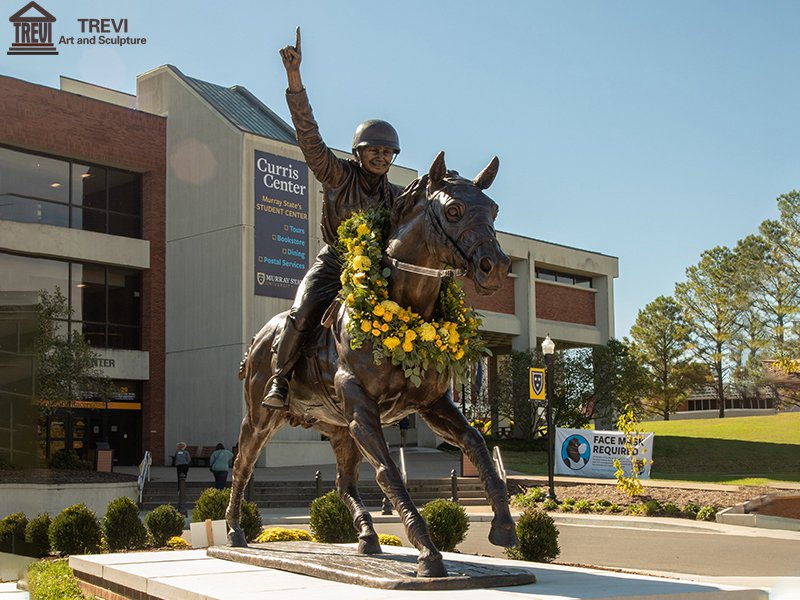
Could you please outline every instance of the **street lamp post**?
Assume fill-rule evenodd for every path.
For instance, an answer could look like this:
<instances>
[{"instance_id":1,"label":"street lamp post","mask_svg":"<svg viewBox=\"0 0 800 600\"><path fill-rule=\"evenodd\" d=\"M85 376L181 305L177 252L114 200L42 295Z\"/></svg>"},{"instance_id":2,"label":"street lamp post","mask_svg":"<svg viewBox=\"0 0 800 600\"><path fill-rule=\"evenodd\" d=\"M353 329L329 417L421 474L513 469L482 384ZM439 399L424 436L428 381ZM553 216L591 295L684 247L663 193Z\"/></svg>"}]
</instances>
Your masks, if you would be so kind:
<instances>
[{"instance_id":1,"label":"street lamp post","mask_svg":"<svg viewBox=\"0 0 800 600\"><path fill-rule=\"evenodd\" d=\"M548 464L548 483L549 485L548 498L552 500L556 501L556 497L554 489L554 442L555 440L553 427L552 408L553 396L552 387L553 371L552 367L555 344L551 339L548 334L541 345L543 354L545 359L546 409Z\"/></svg>"}]
</instances>

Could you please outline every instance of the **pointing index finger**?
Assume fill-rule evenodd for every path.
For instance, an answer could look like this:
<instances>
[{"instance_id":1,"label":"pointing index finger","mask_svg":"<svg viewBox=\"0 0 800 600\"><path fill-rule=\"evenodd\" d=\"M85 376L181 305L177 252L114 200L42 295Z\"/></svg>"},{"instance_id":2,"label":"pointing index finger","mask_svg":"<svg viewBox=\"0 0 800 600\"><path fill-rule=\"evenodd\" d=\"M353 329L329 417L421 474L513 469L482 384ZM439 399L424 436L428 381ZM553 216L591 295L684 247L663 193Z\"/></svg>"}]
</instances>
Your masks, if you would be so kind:
<instances>
[{"instance_id":1,"label":"pointing index finger","mask_svg":"<svg viewBox=\"0 0 800 600\"><path fill-rule=\"evenodd\" d=\"M296 31L296 44L295 48L297 52L301 52L301 37L300 28L301 27L297 26Z\"/></svg>"}]
</instances>

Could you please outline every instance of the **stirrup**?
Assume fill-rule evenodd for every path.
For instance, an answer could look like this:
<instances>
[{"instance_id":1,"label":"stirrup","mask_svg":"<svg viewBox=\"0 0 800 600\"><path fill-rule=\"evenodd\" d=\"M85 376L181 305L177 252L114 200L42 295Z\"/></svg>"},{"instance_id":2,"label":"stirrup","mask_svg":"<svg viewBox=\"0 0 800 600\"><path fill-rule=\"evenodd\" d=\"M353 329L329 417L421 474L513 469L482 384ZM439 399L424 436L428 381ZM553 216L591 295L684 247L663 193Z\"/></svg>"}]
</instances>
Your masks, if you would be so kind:
<instances>
[{"instance_id":1,"label":"stirrup","mask_svg":"<svg viewBox=\"0 0 800 600\"><path fill-rule=\"evenodd\" d=\"M267 382L269 389L262 402L262 407L278 410L288 410L289 382L287 378L281 375L273 375Z\"/></svg>"}]
</instances>

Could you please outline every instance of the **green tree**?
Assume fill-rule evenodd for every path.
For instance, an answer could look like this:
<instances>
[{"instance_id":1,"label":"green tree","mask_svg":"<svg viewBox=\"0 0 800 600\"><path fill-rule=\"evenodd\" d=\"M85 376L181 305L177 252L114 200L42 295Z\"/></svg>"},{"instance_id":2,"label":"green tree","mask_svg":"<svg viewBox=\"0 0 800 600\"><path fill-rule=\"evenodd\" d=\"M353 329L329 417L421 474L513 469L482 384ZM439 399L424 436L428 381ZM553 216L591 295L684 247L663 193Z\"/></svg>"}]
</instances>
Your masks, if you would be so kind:
<instances>
[{"instance_id":1,"label":"green tree","mask_svg":"<svg viewBox=\"0 0 800 600\"><path fill-rule=\"evenodd\" d=\"M632 339L632 350L639 358L647 373L647 407L661 415L665 420L669 420L671 414L688 396L693 388L705 382L708 375L708 368L691 360L690 347L690 328L680 305L670 296L659 296L638 312L636 320L630 331Z\"/></svg>"},{"instance_id":2,"label":"green tree","mask_svg":"<svg viewBox=\"0 0 800 600\"><path fill-rule=\"evenodd\" d=\"M110 398L115 391L112 381L96 366L97 354L92 351L86 339L76 331L67 331L67 320L72 312L64 295L57 287L53 292L41 291L38 307L38 329L35 345L36 367L36 399L42 412L51 412L58 408L69 408L73 402L89 397Z\"/></svg>"},{"instance_id":3,"label":"green tree","mask_svg":"<svg viewBox=\"0 0 800 600\"><path fill-rule=\"evenodd\" d=\"M725 386L730 370L730 360L735 340L741 329L741 316L746 299L737 268L737 257L733 251L722 245L702 253L699 263L686 269L686 281L676 285L675 298L682 308L690 329L691 340L696 357L707 365L713 374L720 419L725 417Z\"/></svg>"},{"instance_id":4,"label":"green tree","mask_svg":"<svg viewBox=\"0 0 800 600\"><path fill-rule=\"evenodd\" d=\"M593 347L591 352L592 382L593 388L591 396L592 417L604 427L609 426L627 405L640 406L646 393L648 380L644 365L632 350L629 342L612 338L603 346Z\"/></svg>"}]
</instances>

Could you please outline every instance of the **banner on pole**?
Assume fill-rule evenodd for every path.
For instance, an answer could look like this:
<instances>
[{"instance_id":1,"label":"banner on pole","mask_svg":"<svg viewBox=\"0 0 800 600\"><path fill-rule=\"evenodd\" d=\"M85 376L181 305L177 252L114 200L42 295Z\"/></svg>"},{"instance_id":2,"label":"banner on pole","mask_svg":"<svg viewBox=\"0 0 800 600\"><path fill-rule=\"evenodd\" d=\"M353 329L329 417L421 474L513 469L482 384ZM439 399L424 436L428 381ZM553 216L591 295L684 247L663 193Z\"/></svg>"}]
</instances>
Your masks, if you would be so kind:
<instances>
[{"instance_id":1,"label":"banner on pole","mask_svg":"<svg viewBox=\"0 0 800 600\"><path fill-rule=\"evenodd\" d=\"M541 368L530 368L529 378L530 398L532 400L545 400L545 369Z\"/></svg>"},{"instance_id":2,"label":"banner on pole","mask_svg":"<svg viewBox=\"0 0 800 600\"><path fill-rule=\"evenodd\" d=\"M615 468L612 461L619 459L626 476L630 476L631 468L631 459L624 445L625 433L618 431L604 431L556 428L555 449L555 473L559 475L567 475L598 478L614 478ZM640 461L639 479L649 479L653 454L654 433L644 433L637 441L634 448L634 459Z\"/></svg>"}]
</instances>

